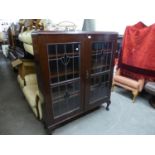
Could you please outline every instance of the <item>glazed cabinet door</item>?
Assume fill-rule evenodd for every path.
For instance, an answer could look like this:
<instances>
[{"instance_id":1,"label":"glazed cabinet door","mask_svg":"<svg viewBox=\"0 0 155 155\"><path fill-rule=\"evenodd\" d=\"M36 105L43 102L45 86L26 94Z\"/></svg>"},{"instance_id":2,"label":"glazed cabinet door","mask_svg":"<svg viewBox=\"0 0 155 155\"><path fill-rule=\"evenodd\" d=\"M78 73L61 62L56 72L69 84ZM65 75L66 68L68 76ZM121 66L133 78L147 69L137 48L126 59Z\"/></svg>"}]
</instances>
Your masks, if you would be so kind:
<instances>
[{"instance_id":1,"label":"glazed cabinet door","mask_svg":"<svg viewBox=\"0 0 155 155\"><path fill-rule=\"evenodd\" d=\"M48 44L48 60L50 72L50 87L52 103L53 117L56 118L63 116L74 111L80 110L81 106L81 96L80 92L81 88L80 65L80 59L81 47L80 42L66 42L64 43L60 43Z\"/></svg>"},{"instance_id":2,"label":"glazed cabinet door","mask_svg":"<svg viewBox=\"0 0 155 155\"><path fill-rule=\"evenodd\" d=\"M43 81L45 81L45 85L43 85L44 95L45 100L44 109L44 113L46 114L47 126L51 126L64 121L68 119L76 116L83 112L83 96L84 92L83 77L82 73L83 67L81 62L83 58L83 52L82 54L83 46L83 37L79 35L69 35L50 35L46 37L44 35L41 40L42 42L42 47L40 47L41 51L40 56L40 61L44 67L41 68L42 72L42 76L44 77ZM43 64L43 59L47 60ZM47 67L47 74L45 71Z\"/></svg>"},{"instance_id":3,"label":"glazed cabinet door","mask_svg":"<svg viewBox=\"0 0 155 155\"><path fill-rule=\"evenodd\" d=\"M85 101L86 105L86 109L90 109L100 105L101 104L105 102L108 104L110 103L110 96L112 79L113 65L114 54L116 42L116 36L113 38L112 36L100 35L90 35L91 36L88 36L87 46L88 44L87 54L88 58L86 68L85 74L86 80L86 97Z\"/></svg>"}]
</instances>

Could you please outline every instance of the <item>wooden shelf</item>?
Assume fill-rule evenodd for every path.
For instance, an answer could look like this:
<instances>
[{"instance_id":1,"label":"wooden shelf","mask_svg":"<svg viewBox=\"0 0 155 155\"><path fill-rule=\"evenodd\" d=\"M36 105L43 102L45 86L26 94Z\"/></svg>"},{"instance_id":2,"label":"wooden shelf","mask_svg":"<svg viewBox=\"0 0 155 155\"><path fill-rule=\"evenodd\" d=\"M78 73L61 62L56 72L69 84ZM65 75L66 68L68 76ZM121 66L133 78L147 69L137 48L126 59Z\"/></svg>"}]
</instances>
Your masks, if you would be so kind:
<instances>
[{"instance_id":1,"label":"wooden shelf","mask_svg":"<svg viewBox=\"0 0 155 155\"><path fill-rule=\"evenodd\" d=\"M48 58L51 60L52 59L53 60L57 60L57 58L61 58L65 56L65 55L68 56L76 57L79 56L79 52L74 52L76 53L67 53L59 54L55 55L57 54L49 55L48 54Z\"/></svg>"},{"instance_id":2,"label":"wooden shelf","mask_svg":"<svg viewBox=\"0 0 155 155\"><path fill-rule=\"evenodd\" d=\"M94 49L92 52L92 56L96 55L94 56L102 54L102 52L105 54L112 53L112 50L110 49L103 49L105 50L101 49L103 50L98 50L94 51Z\"/></svg>"},{"instance_id":3,"label":"wooden shelf","mask_svg":"<svg viewBox=\"0 0 155 155\"><path fill-rule=\"evenodd\" d=\"M60 100L64 100L64 92L63 91L59 94L61 95L54 95L57 93L52 93L53 97L52 95L54 103L53 104L57 102L60 102ZM70 96L68 97L72 98L76 96L80 95L80 91L81 90L70 93Z\"/></svg>"},{"instance_id":4,"label":"wooden shelf","mask_svg":"<svg viewBox=\"0 0 155 155\"><path fill-rule=\"evenodd\" d=\"M111 70L110 69L105 71L94 73L91 74L91 77L97 76L101 76L100 75L109 73Z\"/></svg>"},{"instance_id":5,"label":"wooden shelf","mask_svg":"<svg viewBox=\"0 0 155 155\"><path fill-rule=\"evenodd\" d=\"M53 87L57 87L58 85L61 86L59 85L69 84L80 80L79 76L78 78L70 79L65 81L61 81L56 83L51 83L50 86Z\"/></svg>"},{"instance_id":6,"label":"wooden shelf","mask_svg":"<svg viewBox=\"0 0 155 155\"><path fill-rule=\"evenodd\" d=\"M74 73L75 74L79 74L79 71L73 71L75 72L70 71L68 72L64 73L66 72L59 72L59 77L64 76L66 73L66 75L70 75ZM51 73L50 78L54 78L58 77L58 74L52 74Z\"/></svg>"},{"instance_id":7,"label":"wooden shelf","mask_svg":"<svg viewBox=\"0 0 155 155\"><path fill-rule=\"evenodd\" d=\"M105 67L109 67L109 65L107 65L101 64L103 65L99 64L94 64L96 65L92 65L92 70L93 70Z\"/></svg>"}]
</instances>

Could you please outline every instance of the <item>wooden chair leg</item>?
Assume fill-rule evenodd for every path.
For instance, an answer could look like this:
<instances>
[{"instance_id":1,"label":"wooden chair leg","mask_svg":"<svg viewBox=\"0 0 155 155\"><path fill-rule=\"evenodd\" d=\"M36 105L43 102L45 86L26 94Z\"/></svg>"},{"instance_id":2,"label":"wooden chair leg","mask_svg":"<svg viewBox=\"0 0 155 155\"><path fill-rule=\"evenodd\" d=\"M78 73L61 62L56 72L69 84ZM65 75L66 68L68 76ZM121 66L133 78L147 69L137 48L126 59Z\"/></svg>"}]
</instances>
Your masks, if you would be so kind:
<instances>
[{"instance_id":1,"label":"wooden chair leg","mask_svg":"<svg viewBox=\"0 0 155 155\"><path fill-rule=\"evenodd\" d=\"M135 99L138 95L138 91L134 92L132 92L133 96L133 100L132 98L133 104L135 101Z\"/></svg>"},{"instance_id":2,"label":"wooden chair leg","mask_svg":"<svg viewBox=\"0 0 155 155\"><path fill-rule=\"evenodd\" d=\"M112 86L111 91L115 91L114 90L115 85L113 83Z\"/></svg>"}]
</instances>

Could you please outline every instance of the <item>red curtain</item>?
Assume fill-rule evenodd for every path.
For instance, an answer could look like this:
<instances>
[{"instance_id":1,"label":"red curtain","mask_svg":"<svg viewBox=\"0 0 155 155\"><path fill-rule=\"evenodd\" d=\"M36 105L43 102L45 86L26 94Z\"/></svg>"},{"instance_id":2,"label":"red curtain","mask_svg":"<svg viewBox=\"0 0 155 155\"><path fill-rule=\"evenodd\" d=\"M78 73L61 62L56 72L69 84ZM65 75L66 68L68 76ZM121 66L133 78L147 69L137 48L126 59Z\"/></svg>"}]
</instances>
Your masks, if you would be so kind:
<instances>
[{"instance_id":1,"label":"red curtain","mask_svg":"<svg viewBox=\"0 0 155 155\"><path fill-rule=\"evenodd\" d=\"M151 25L152 26L147 26L141 22L138 23L132 26L127 26L125 32L123 39L122 49L119 62L119 66L123 72L127 73L132 76L136 78L140 78L151 79L149 78L155 79L155 24Z\"/></svg>"}]
</instances>

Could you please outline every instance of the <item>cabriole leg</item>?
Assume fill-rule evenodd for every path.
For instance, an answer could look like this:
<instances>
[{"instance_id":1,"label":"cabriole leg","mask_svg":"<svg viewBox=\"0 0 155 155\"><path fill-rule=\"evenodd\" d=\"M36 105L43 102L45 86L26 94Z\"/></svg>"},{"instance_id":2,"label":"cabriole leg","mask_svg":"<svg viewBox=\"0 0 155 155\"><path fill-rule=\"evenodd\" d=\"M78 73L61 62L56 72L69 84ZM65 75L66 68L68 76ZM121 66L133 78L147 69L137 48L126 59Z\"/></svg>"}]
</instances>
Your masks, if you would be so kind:
<instances>
[{"instance_id":1,"label":"cabriole leg","mask_svg":"<svg viewBox=\"0 0 155 155\"><path fill-rule=\"evenodd\" d=\"M110 99L107 103L106 110L109 111L109 106L111 103Z\"/></svg>"}]
</instances>

